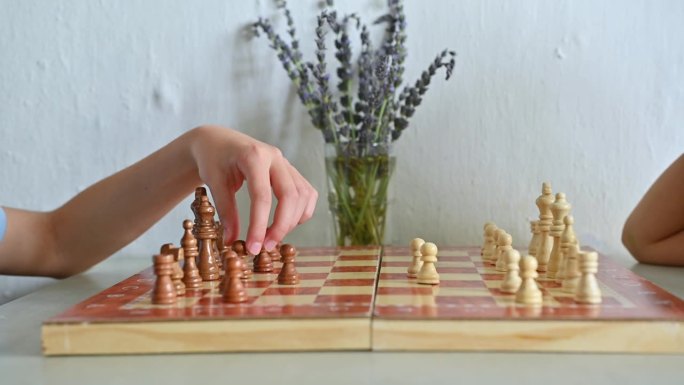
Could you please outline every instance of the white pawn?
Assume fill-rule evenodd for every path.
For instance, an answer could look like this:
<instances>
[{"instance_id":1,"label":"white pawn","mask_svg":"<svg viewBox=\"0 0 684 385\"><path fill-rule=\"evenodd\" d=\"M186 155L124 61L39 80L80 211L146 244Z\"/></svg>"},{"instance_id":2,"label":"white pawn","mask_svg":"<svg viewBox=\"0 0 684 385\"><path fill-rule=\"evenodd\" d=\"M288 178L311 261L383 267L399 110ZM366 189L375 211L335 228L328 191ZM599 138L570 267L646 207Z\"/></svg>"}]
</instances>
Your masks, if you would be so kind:
<instances>
[{"instance_id":1,"label":"white pawn","mask_svg":"<svg viewBox=\"0 0 684 385\"><path fill-rule=\"evenodd\" d=\"M574 219L572 215L567 215L564 219L565 227L561 237L560 248L561 246L561 263L559 271L556 275L555 279L557 283L562 283L565 278L565 273L567 262L567 256L569 255L571 246L577 241L573 227Z\"/></svg>"},{"instance_id":2,"label":"white pawn","mask_svg":"<svg viewBox=\"0 0 684 385\"><path fill-rule=\"evenodd\" d=\"M509 233L504 233L499 239L501 245L499 249L499 256L496 262L495 267L497 271L505 272L507 265L505 259L505 255L508 251L512 249L512 237Z\"/></svg>"},{"instance_id":3,"label":"white pawn","mask_svg":"<svg viewBox=\"0 0 684 385\"><path fill-rule=\"evenodd\" d=\"M532 237L528 247L528 254L534 256L536 255L540 234L538 226L538 221L531 218L530 223L530 228L532 235Z\"/></svg>"},{"instance_id":4,"label":"white pawn","mask_svg":"<svg viewBox=\"0 0 684 385\"><path fill-rule=\"evenodd\" d=\"M500 256L501 248L503 242L503 238L506 233L503 229L499 228L494 232L494 238L495 248L493 253L488 260L489 264L495 265L498 260Z\"/></svg>"},{"instance_id":5,"label":"white pawn","mask_svg":"<svg viewBox=\"0 0 684 385\"><path fill-rule=\"evenodd\" d=\"M527 256L523 257L520 263L522 282L519 289L516 294L516 303L527 305L533 305L537 306L542 304L542 294L535 280L538 276L537 269L538 264L536 259L528 254Z\"/></svg>"},{"instance_id":6,"label":"white pawn","mask_svg":"<svg viewBox=\"0 0 684 385\"><path fill-rule=\"evenodd\" d=\"M519 272L520 253L514 249L509 249L505 254L505 260L507 267L507 271L505 276L500 286L500 290L505 293L513 294L517 292L521 284L522 280L520 277Z\"/></svg>"},{"instance_id":7,"label":"white pawn","mask_svg":"<svg viewBox=\"0 0 684 385\"><path fill-rule=\"evenodd\" d=\"M492 259L496 249L495 234L498 228L495 224L490 225L492 226L485 227L485 241L484 246L482 252L482 261L488 261Z\"/></svg>"},{"instance_id":8,"label":"white pawn","mask_svg":"<svg viewBox=\"0 0 684 385\"><path fill-rule=\"evenodd\" d=\"M434 285L439 284L439 275L436 270L435 263L437 259L438 248L434 243L428 242L423 244L420 250L422 257L423 264L417 275L417 282L420 284L427 284Z\"/></svg>"},{"instance_id":9,"label":"white pawn","mask_svg":"<svg viewBox=\"0 0 684 385\"><path fill-rule=\"evenodd\" d=\"M569 293L575 293L581 276L579 268L579 259L582 253L581 253L577 244L573 243L568 247L563 274L563 280L561 283L563 291Z\"/></svg>"},{"instance_id":10,"label":"white pawn","mask_svg":"<svg viewBox=\"0 0 684 385\"><path fill-rule=\"evenodd\" d=\"M484 254L485 249L487 245L488 239L488 235L491 237L491 232L489 235L487 231L488 228L497 226L494 223L490 222L486 222L483 229L484 230L483 239L483 246L481 247L480 256L483 256Z\"/></svg>"},{"instance_id":11,"label":"white pawn","mask_svg":"<svg viewBox=\"0 0 684 385\"><path fill-rule=\"evenodd\" d=\"M411 251L412 255L412 261L411 265L407 268L407 276L410 278L416 278L417 274L420 270L423 264L422 257L420 250L425 241L420 238L416 238L411 241L410 246Z\"/></svg>"},{"instance_id":12,"label":"white pawn","mask_svg":"<svg viewBox=\"0 0 684 385\"><path fill-rule=\"evenodd\" d=\"M581 274L574 300L579 303L590 304L599 304L602 300L601 294L595 274L597 273L598 267L598 254L595 252L585 252L580 254L580 266Z\"/></svg>"}]
</instances>

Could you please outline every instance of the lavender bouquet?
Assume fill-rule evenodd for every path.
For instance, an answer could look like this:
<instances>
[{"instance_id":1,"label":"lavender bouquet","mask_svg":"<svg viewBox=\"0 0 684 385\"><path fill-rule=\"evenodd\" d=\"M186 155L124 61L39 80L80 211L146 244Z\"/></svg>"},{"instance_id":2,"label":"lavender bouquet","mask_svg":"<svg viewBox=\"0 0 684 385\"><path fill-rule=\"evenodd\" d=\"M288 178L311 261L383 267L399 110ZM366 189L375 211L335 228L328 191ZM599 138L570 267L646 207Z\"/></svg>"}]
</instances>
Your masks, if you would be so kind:
<instances>
[{"instance_id":1,"label":"lavender bouquet","mask_svg":"<svg viewBox=\"0 0 684 385\"><path fill-rule=\"evenodd\" d=\"M394 168L395 160L391 153L391 144L398 139L406 128L437 70L442 67L446 70L446 79L450 79L455 63L455 52L446 50L439 53L414 84L404 86L401 92L396 92L402 86L406 51L406 20L401 0L388 0L388 13L377 19L374 24L385 24L385 35L379 47L374 47L367 27L355 13L340 17L332 8L332 1L327 1L327 7L318 15L315 33L316 61L305 61L301 52L293 19L285 1L276 1L287 21L287 41L275 33L270 20L261 18L252 25L256 35L263 33L269 40L308 113L314 126L322 132L326 147L326 169L328 176L330 209L335 217L337 245L379 245L383 244L389 182ZM328 33L334 34L334 55L337 60L336 77L336 92L331 91L331 78L327 69ZM357 59L353 64L350 33L353 28L360 34L361 49Z\"/></svg>"}]
</instances>

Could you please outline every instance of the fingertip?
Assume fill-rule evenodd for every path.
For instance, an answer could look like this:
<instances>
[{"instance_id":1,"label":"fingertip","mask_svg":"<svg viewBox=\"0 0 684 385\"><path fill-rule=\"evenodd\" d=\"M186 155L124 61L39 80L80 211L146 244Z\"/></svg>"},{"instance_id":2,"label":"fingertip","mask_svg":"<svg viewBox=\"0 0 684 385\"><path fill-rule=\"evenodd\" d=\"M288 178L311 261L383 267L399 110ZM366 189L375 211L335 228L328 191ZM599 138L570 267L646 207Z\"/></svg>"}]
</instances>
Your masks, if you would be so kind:
<instances>
[{"instance_id":1,"label":"fingertip","mask_svg":"<svg viewBox=\"0 0 684 385\"><path fill-rule=\"evenodd\" d=\"M248 243L247 248L250 254L255 255L259 254L262 248L262 244L260 242L256 241Z\"/></svg>"}]
</instances>

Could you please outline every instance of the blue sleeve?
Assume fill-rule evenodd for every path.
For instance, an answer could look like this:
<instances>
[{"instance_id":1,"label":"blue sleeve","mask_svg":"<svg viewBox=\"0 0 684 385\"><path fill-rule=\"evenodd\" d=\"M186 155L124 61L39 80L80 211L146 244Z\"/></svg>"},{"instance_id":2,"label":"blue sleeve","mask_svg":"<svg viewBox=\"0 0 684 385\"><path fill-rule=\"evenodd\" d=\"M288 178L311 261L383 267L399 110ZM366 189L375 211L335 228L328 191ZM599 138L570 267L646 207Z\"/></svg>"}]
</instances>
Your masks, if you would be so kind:
<instances>
[{"instance_id":1,"label":"blue sleeve","mask_svg":"<svg viewBox=\"0 0 684 385\"><path fill-rule=\"evenodd\" d=\"M1 206L0 209L0 242L3 239L6 229L7 220L6 215L4 210Z\"/></svg>"}]
</instances>

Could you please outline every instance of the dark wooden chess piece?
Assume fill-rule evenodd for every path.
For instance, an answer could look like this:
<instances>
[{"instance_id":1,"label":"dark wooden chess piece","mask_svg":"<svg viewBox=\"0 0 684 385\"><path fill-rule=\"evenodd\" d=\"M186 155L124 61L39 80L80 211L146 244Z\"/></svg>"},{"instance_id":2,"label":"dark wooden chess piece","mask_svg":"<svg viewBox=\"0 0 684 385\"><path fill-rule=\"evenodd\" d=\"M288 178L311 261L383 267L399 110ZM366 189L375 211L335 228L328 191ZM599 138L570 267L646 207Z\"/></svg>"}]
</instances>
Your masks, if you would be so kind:
<instances>
[{"instance_id":1,"label":"dark wooden chess piece","mask_svg":"<svg viewBox=\"0 0 684 385\"><path fill-rule=\"evenodd\" d=\"M210 281L219 280L220 274L216 262L217 257L214 251L214 241L217 236L213 220L215 209L210 203L207 196L202 196L200 204L197 210L200 218L200 223L197 232L197 237L200 241L199 268L200 275L204 281Z\"/></svg>"},{"instance_id":2,"label":"dark wooden chess piece","mask_svg":"<svg viewBox=\"0 0 684 385\"><path fill-rule=\"evenodd\" d=\"M245 260L246 255L247 257L246 245L244 240L237 240L232 243L231 247L233 251L235 251L242 261L243 273L243 280L247 280L253 276L253 271L249 268L249 264Z\"/></svg>"},{"instance_id":3,"label":"dark wooden chess piece","mask_svg":"<svg viewBox=\"0 0 684 385\"><path fill-rule=\"evenodd\" d=\"M171 277L173 270L173 254L158 254L153 257L154 269L156 277L155 285L152 294L152 304L175 304L177 295Z\"/></svg>"},{"instance_id":4,"label":"dark wooden chess piece","mask_svg":"<svg viewBox=\"0 0 684 385\"><path fill-rule=\"evenodd\" d=\"M224 265L226 266L225 270L224 282L228 282L224 284L223 297L223 302L230 303L240 303L245 302L249 299L241 279L242 271L240 264L240 259L233 251L228 251L225 255Z\"/></svg>"},{"instance_id":5,"label":"dark wooden chess piece","mask_svg":"<svg viewBox=\"0 0 684 385\"><path fill-rule=\"evenodd\" d=\"M287 244L281 245L280 254L282 255L283 265L280 272L278 276L278 283L282 285L297 285L299 282L299 275L295 267L295 260L296 250L293 245Z\"/></svg>"},{"instance_id":6,"label":"dark wooden chess piece","mask_svg":"<svg viewBox=\"0 0 684 385\"><path fill-rule=\"evenodd\" d=\"M228 267L225 261L230 258L235 258L238 262L239 267L240 271L240 278L243 279L243 259L239 257L232 249L226 248L221 254L221 258L224 262L223 265L224 267L223 278L220 283L218 289L222 292L228 283L229 277L228 271Z\"/></svg>"},{"instance_id":7,"label":"dark wooden chess piece","mask_svg":"<svg viewBox=\"0 0 684 385\"><path fill-rule=\"evenodd\" d=\"M253 268L255 273L268 273L273 271L273 264L271 260L270 254L263 248L260 253L255 257L253 263L254 267Z\"/></svg>"},{"instance_id":8,"label":"dark wooden chess piece","mask_svg":"<svg viewBox=\"0 0 684 385\"><path fill-rule=\"evenodd\" d=\"M232 250L236 252L238 256L243 257L247 255L246 249L246 245L244 240L237 240L232 243Z\"/></svg>"},{"instance_id":9,"label":"dark wooden chess piece","mask_svg":"<svg viewBox=\"0 0 684 385\"><path fill-rule=\"evenodd\" d=\"M196 265L196 258L199 254L196 237L192 234L193 224L192 220L186 220L183 222L184 234L181 240L181 246L184 251L184 258L185 260L183 268L183 273L184 275L182 281L185 284L186 290L199 290L202 286L202 280L200 276L199 271Z\"/></svg>"},{"instance_id":10,"label":"dark wooden chess piece","mask_svg":"<svg viewBox=\"0 0 684 385\"><path fill-rule=\"evenodd\" d=\"M183 259L184 255L182 248L175 248L173 244L168 243L161 246L160 250L160 254L170 254L174 256L174 261L172 265L173 271L171 276L177 295L181 296L185 295L185 285L182 281L184 274L179 262L180 259Z\"/></svg>"}]
</instances>

